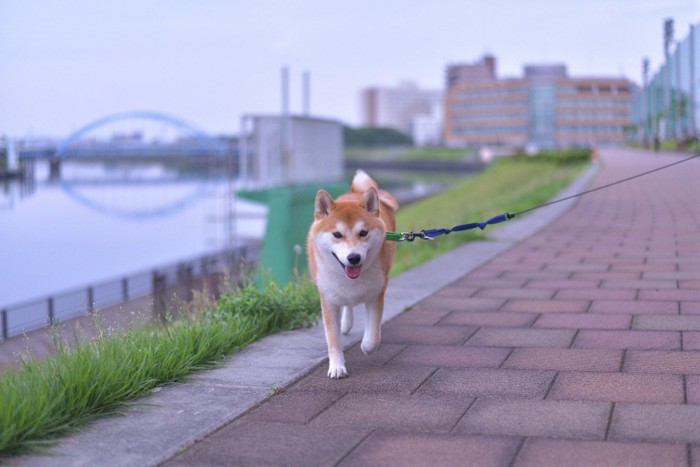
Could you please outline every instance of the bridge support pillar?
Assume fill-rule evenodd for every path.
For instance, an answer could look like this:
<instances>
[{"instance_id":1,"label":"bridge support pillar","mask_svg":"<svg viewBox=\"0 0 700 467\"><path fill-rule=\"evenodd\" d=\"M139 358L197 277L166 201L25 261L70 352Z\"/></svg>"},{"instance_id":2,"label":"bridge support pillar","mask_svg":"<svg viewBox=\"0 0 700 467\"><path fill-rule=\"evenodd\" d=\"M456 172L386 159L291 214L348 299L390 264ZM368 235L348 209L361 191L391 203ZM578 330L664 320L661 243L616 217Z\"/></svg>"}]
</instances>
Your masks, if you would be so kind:
<instances>
[{"instance_id":1,"label":"bridge support pillar","mask_svg":"<svg viewBox=\"0 0 700 467\"><path fill-rule=\"evenodd\" d=\"M271 274L273 280L280 284L284 284L294 279L294 273L295 269L302 273L307 270L306 254L296 254L295 249L295 244L304 248L307 231L314 218L314 201L318 188L323 187L334 197L342 193L347 189L347 183L327 183L322 185L318 183L278 187L256 191L239 191L238 195L242 198L265 203L268 207L268 217L265 235L259 260L258 275L258 281L262 282L263 277L267 274Z\"/></svg>"},{"instance_id":2,"label":"bridge support pillar","mask_svg":"<svg viewBox=\"0 0 700 467\"><path fill-rule=\"evenodd\" d=\"M61 159L57 157L53 157L49 159L49 179L52 181L60 180L61 174Z\"/></svg>"}]
</instances>

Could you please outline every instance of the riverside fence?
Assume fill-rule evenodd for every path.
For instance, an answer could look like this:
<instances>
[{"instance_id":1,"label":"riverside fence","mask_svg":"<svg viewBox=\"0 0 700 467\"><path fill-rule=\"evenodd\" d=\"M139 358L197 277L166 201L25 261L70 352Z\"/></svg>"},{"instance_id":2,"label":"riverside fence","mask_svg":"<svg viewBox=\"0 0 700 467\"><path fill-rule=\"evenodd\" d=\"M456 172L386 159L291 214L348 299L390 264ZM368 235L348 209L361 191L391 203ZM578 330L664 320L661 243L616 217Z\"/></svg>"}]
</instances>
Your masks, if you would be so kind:
<instances>
[{"instance_id":1,"label":"riverside fence","mask_svg":"<svg viewBox=\"0 0 700 467\"><path fill-rule=\"evenodd\" d=\"M196 257L150 270L128 275L115 279L54 294L44 298L6 307L0 310L0 336L3 340L86 314L93 313L97 310L125 303L133 299L152 296L153 312L157 317L163 317L167 307L169 295L177 295L181 300L190 301L196 283L205 284L215 294L224 275L228 272L235 274L245 265L252 265L257 261L259 246L255 244L247 244L236 248Z\"/></svg>"}]
</instances>

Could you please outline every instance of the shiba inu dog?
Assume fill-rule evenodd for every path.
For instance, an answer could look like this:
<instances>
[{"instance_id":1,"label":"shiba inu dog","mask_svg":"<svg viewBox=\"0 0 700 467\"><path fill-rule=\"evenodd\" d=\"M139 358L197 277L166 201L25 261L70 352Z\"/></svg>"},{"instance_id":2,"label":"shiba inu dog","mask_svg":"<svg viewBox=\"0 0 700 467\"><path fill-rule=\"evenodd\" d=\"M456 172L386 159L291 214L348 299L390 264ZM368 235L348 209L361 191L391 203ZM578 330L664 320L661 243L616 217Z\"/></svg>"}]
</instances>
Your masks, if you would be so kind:
<instances>
[{"instance_id":1,"label":"shiba inu dog","mask_svg":"<svg viewBox=\"0 0 700 467\"><path fill-rule=\"evenodd\" d=\"M353 322L353 307L364 303L366 310L366 322L361 348L366 355L379 348L381 337L381 321L383 312L384 298L394 254L395 246L393 242L385 241L385 232L395 230L394 210L398 209L398 203L388 192L379 189L375 181L362 171L358 171L354 177L349 191L334 200L325 190L318 190L315 201L315 216L307 237L307 252L310 273L319 291L329 359L328 377L336 379L348 376L341 341L340 333L346 334L351 330Z\"/></svg>"}]
</instances>

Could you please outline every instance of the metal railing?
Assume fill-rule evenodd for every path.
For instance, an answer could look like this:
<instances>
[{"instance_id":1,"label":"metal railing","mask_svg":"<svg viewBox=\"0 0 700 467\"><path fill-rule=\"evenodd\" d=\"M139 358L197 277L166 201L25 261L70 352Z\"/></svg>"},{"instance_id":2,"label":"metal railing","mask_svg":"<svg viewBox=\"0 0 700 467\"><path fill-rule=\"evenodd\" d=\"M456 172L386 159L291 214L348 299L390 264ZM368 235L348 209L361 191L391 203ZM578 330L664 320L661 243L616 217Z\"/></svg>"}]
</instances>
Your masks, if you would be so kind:
<instances>
[{"instance_id":1,"label":"metal railing","mask_svg":"<svg viewBox=\"0 0 700 467\"><path fill-rule=\"evenodd\" d=\"M149 296L153 296L153 314L163 318L168 302L167 294L174 290L180 299L187 301L191 300L195 281L223 275L227 272L235 273L245 264L252 264L257 260L259 245L249 244L232 249L184 260L148 271L143 271L107 281L54 294L44 298L6 307L0 310L0 340L6 340L12 337L112 306L122 304L134 299Z\"/></svg>"}]
</instances>

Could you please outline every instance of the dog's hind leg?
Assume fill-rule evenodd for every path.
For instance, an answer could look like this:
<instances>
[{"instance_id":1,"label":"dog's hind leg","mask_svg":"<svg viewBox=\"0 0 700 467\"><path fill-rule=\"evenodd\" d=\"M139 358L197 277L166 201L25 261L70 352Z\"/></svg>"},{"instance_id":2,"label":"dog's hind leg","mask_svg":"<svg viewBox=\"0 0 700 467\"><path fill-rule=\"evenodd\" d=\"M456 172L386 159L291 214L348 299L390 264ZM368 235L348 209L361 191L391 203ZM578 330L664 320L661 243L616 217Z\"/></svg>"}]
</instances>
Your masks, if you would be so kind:
<instances>
[{"instance_id":1,"label":"dog's hind leg","mask_svg":"<svg viewBox=\"0 0 700 467\"><path fill-rule=\"evenodd\" d=\"M351 331L353 324L353 308L349 306L344 306L342 309L341 328L342 334L347 335Z\"/></svg>"},{"instance_id":2,"label":"dog's hind leg","mask_svg":"<svg viewBox=\"0 0 700 467\"><path fill-rule=\"evenodd\" d=\"M384 300L382 291L377 297L374 302L370 302L366 303L366 315L364 335L361 344L361 350L366 354L370 354L379 348L381 337L381 324Z\"/></svg>"}]
</instances>

